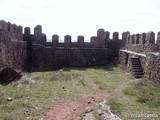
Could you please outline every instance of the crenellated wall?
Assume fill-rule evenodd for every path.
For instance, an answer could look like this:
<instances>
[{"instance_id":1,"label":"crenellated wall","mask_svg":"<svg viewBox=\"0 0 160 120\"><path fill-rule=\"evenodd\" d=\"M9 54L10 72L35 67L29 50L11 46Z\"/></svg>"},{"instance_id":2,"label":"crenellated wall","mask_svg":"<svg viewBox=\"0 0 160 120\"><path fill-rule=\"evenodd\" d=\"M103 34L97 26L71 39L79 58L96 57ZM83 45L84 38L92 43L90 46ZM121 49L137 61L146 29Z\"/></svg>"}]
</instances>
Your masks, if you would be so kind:
<instances>
[{"instance_id":1,"label":"crenellated wall","mask_svg":"<svg viewBox=\"0 0 160 120\"><path fill-rule=\"evenodd\" d=\"M122 33L122 39L119 39L119 32L114 32L111 40L110 36L110 32L103 30L105 29L100 29L97 31L97 35L91 37L89 42L85 42L84 38L85 37L81 35L77 37L77 42L72 42L72 37L69 35L64 36L64 42L59 42L59 36L56 34L52 35L52 42L47 42L46 36L42 31L42 25L37 25L34 29L34 34L31 34L31 30L28 26L24 28L24 34L22 26L17 26L16 24L12 24L1 19L0 24L0 70L6 67L10 67L16 70L21 71L25 71L29 72L36 71L49 71L59 69L63 67L83 67L104 65L114 63L114 64L119 62L121 64L129 71L132 71L133 69L131 65L132 63L131 59L134 58L139 59L145 77L151 80L160 85L160 31L157 35L157 40L155 40L155 33L151 32L131 35L129 31Z\"/></svg>"},{"instance_id":2,"label":"crenellated wall","mask_svg":"<svg viewBox=\"0 0 160 120\"><path fill-rule=\"evenodd\" d=\"M45 71L59 69L63 67L83 67L101 65L105 65L110 63L115 62L118 57L118 53L121 43L122 40L119 40L119 33L117 32L113 33L113 39L110 39L110 33L106 31L103 29L99 29L97 32L97 36L92 36L90 40L90 42L84 42L84 36L81 35L77 37L77 42L72 42L72 37L69 35L64 36L64 42L59 42L59 36L56 34L52 35L52 42L47 42L46 39L45 34L42 33L42 27L38 24L34 29L34 35L30 34L30 28L28 27L24 28L24 34L23 36L25 41L27 41L27 61L28 71Z\"/></svg>"},{"instance_id":3,"label":"crenellated wall","mask_svg":"<svg viewBox=\"0 0 160 120\"><path fill-rule=\"evenodd\" d=\"M47 36L43 33L42 32L42 27L41 25L37 25L34 29L34 34L31 34L30 29L29 27L24 28L24 33L23 38L24 36L24 41L31 42L36 43L34 44L39 44L52 47L75 47L93 48L107 48L108 46L108 41L113 40L110 42L114 42L117 41L121 43L122 42L119 38L119 33L117 32L113 33L113 39L110 39L110 34L109 32L104 30L105 29L99 29L96 36L91 36L90 41L85 43L84 36L80 35L81 36L77 36L77 42L72 42L72 36L70 35L65 35L64 38L64 42L59 42L59 36L56 34L52 35L52 42L47 42L46 37Z\"/></svg>"},{"instance_id":4,"label":"crenellated wall","mask_svg":"<svg viewBox=\"0 0 160 120\"><path fill-rule=\"evenodd\" d=\"M22 28L23 30L22 26L18 26L15 24L11 24L10 22L6 22L3 20L1 20L0 23L0 37L1 35L0 39L1 43L3 41L23 41Z\"/></svg>"},{"instance_id":5,"label":"crenellated wall","mask_svg":"<svg viewBox=\"0 0 160 120\"><path fill-rule=\"evenodd\" d=\"M155 43L155 33L153 32L147 32L149 33L144 33L138 34L128 35L126 39L125 49L133 51L140 53L154 52L158 52L159 50L159 44Z\"/></svg>"},{"instance_id":6,"label":"crenellated wall","mask_svg":"<svg viewBox=\"0 0 160 120\"><path fill-rule=\"evenodd\" d=\"M26 64L25 65L27 58L26 56L27 52L27 46L26 42L23 41L22 26L18 26L15 24L11 24L10 22L6 22L3 20L1 20L0 23L0 70L4 68L5 67L10 67L15 69L16 70L20 71L25 70Z\"/></svg>"},{"instance_id":7,"label":"crenellated wall","mask_svg":"<svg viewBox=\"0 0 160 120\"><path fill-rule=\"evenodd\" d=\"M143 70L144 76L145 77L148 79L152 80L155 84L159 84L160 85L160 48L160 32L158 32L157 37L156 43L155 40L155 33L153 32L149 32L147 33L135 34L131 35L128 33L127 37L123 38L125 39L121 41L125 41L123 45L121 46L123 46L119 52L119 63L124 66L125 66L126 69L132 73L132 66L131 64L132 60L130 59L135 58L139 58L140 62L141 62L141 66Z\"/></svg>"}]
</instances>

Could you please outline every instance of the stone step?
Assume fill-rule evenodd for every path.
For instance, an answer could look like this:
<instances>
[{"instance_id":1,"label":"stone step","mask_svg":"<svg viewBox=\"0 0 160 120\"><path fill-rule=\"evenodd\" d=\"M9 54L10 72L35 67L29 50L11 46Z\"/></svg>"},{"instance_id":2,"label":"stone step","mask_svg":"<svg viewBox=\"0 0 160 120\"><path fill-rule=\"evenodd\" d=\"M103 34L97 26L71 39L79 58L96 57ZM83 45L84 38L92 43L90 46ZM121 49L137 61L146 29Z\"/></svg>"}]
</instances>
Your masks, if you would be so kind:
<instances>
[{"instance_id":1,"label":"stone step","mask_svg":"<svg viewBox=\"0 0 160 120\"><path fill-rule=\"evenodd\" d=\"M131 58L131 61L140 61L137 57L136 59Z\"/></svg>"},{"instance_id":2,"label":"stone step","mask_svg":"<svg viewBox=\"0 0 160 120\"><path fill-rule=\"evenodd\" d=\"M143 74L143 71L131 71L135 74Z\"/></svg>"},{"instance_id":3,"label":"stone step","mask_svg":"<svg viewBox=\"0 0 160 120\"><path fill-rule=\"evenodd\" d=\"M133 72L134 75L143 75L143 72Z\"/></svg>"},{"instance_id":4,"label":"stone step","mask_svg":"<svg viewBox=\"0 0 160 120\"><path fill-rule=\"evenodd\" d=\"M143 72L143 70L141 69L133 69L133 72Z\"/></svg>"},{"instance_id":5,"label":"stone step","mask_svg":"<svg viewBox=\"0 0 160 120\"><path fill-rule=\"evenodd\" d=\"M144 75L132 75L136 78L140 78Z\"/></svg>"},{"instance_id":6,"label":"stone step","mask_svg":"<svg viewBox=\"0 0 160 120\"><path fill-rule=\"evenodd\" d=\"M138 60L131 60L131 62L139 62L140 64L140 61Z\"/></svg>"},{"instance_id":7,"label":"stone step","mask_svg":"<svg viewBox=\"0 0 160 120\"><path fill-rule=\"evenodd\" d=\"M137 69L141 69L139 68L143 69L142 68L139 64L139 66L134 65L136 66L133 65L132 68Z\"/></svg>"},{"instance_id":8,"label":"stone step","mask_svg":"<svg viewBox=\"0 0 160 120\"><path fill-rule=\"evenodd\" d=\"M140 67L141 69L141 65L137 64L131 66L134 67Z\"/></svg>"},{"instance_id":9,"label":"stone step","mask_svg":"<svg viewBox=\"0 0 160 120\"><path fill-rule=\"evenodd\" d=\"M141 62L140 62L139 58L131 58L131 61L132 73L135 78L141 78L142 77L144 73L143 74L143 70L141 66Z\"/></svg>"},{"instance_id":10,"label":"stone step","mask_svg":"<svg viewBox=\"0 0 160 120\"><path fill-rule=\"evenodd\" d=\"M140 61L138 60L131 60L131 62L136 63L140 63Z\"/></svg>"},{"instance_id":11,"label":"stone step","mask_svg":"<svg viewBox=\"0 0 160 120\"><path fill-rule=\"evenodd\" d=\"M138 60L132 60L131 58L131 62L139 62L140 64L140 61Z\"/></svg>"},{"instance_id":12,"label":"stone step","mask_svg":"<svg viewBox=\"0 0 160 120\"><path fill-rule=\"evenodd\" d=\"M132 60L131 58L131 62L140 62L140 60Z\"/></svg>"},{"instance_id":13,"label":"stone step","mask_svg":"<svg viewBox=\"0 0 160 120\"><path fill-rule=\"evenodd\" d=\"M130 61L133 63L141 63L141 62L137 60L138 61Z\"/></svg>"},{"instance_id":14,"label":"stone step","mask_svg":"<svg viewBox=\"0 0 160 120\"><path fill-rule=\"evenodd\" d=\"M135 62L134 60L134 62L132 61L130 62L133 64L142 64L138 61Z\"/></svg>"},{"instance_id":15,"label":"stone step","mask_svg":"<svg viewBox=\"0 0 160 120\"><path fill-rule=\"evenodd\" d=\"M133 67L132 65L132 69L135 70L139 71L143 71L142 67L140 66L135 66Z\"/></svg>"},{"instance_id":16,"label":"stone step","mask_svg":"<svg viewBox=\"0 0 160 120\"><path fill-rule=\"evenodd\" d=\"M133 68L134 67L140 66L141 68L141 64L132 64Z\"/></svg>"},{"instance_id":17,"label":"stone step","mask_svg":"<svg viewBox=\"0 0 160 120\"><path fill-rule=\"evenodd\" d=\"M131 57L131 59L140 59L137 57Z\"/></svg>"}]
</instances>

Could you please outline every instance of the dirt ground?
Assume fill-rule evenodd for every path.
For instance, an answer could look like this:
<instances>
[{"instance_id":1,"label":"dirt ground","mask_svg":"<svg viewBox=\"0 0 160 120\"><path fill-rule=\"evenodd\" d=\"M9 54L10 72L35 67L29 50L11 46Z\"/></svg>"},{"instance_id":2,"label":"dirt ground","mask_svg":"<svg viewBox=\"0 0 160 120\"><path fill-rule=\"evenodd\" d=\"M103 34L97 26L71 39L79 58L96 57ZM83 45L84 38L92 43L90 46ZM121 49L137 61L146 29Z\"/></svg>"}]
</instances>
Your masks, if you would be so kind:
<instances>
[{"instance_id":1,"label":"dirt ground","mask_svg":"<svg viewBox=\"0 0 160 120\"><path fill-rule=\"evenodd\" d=\"M41 120L79 120L81 117L82 119L85 112L87 106L88 107L98 102L102 101L108 97L119 95L123 94L123 90L127 87L129 83L134 82L139 80L137 79L133 79L132 81L124 82L118 85L116 89L115 89L111 92L101 93L91 94L84 97L83 99L79 100L67 101L63 103L60 103L54 106L50 111L46 112L45 116L41 116L37 118L36 119ZM92 85L93 89L98 89L99 87L100 86L97 84ZM35 119L34 117L30 117L30 120L35 120Z\"/></svg>"}]
</instances>

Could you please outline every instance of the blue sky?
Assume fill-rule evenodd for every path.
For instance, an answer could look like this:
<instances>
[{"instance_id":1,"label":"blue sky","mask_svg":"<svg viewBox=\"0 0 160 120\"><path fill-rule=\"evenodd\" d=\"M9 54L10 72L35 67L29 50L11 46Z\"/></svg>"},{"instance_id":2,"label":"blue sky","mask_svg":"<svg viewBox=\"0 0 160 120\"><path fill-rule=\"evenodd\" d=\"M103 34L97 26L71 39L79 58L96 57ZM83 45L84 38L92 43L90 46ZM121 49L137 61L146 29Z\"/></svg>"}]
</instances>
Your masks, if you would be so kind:
<instances>
[{"instance_id":1,"label":"blue sky","mask_svg":"<svg viewBox=\"0 0 160 120\"><path fill-rule=\"evenodd\" d=\"M47 34L47 38L51 38L52 34L58 34L62 40L65 37L63 36L68 34L72 36L72 39L76 39L78 35L84 35L85 39L89 40L92 35L96 35L96 31L100 28L104 28L107 31L113 32L118 31L120 34L125 31L129 31L132 33L139 33L144 32L153 31L157 34L158 31L160 31L160 0L12 0L14 1L8 0L0 0L0 19L21 25L24 27L28 26L31 27L33 34L33 29L37 24L41 24L43 28L43 32Z\"/></svg>"}]
</instances>

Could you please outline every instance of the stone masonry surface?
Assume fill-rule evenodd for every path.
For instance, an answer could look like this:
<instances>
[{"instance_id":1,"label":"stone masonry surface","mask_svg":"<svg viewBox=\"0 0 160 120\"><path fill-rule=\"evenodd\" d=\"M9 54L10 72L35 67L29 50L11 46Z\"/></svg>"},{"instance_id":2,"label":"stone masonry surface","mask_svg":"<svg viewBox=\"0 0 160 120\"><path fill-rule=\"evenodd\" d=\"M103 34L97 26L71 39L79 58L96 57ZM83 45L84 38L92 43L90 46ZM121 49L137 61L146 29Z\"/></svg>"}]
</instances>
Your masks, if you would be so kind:
<instances>
[{"instance_id":1,"label":"stone masonry surface","mask_svg":"<svg viewBox=\"0 0 160 120\"><path fill-rule=\"evenodd\" d=\"M110 36L110 32L103 30L105 29L99 29L96 36L91 36L90 42L85 42L84 36L80 35L77 38L77 42L72 42L72 36L68 35L64 36L64 42L59 42L59 36L56 34L52 35L52 41L47 43L47 37L42 31L42 25L37 25L34 29L34 34L31 34L31 30L29 27L25 27L23 32L22 26L18 26L15 24L1 20L0 23L0 70L5 69L3 68L9 67L17 71L23 72L42 71L48 71L55 70L59 69L63 67L83 67L104 65L111 64L117 64L119 63L125 67L129 71L132 73L133 68L131 67L132 63L131 59L136 58L139 62L140 65L143 70L143 73L146 78L151 80L157 84L160 84L160 58L159 54L160 50L160 32L158 32L156 41L155 38L155 33L151 31L147 33L135 34L131 35L129 31L122 33L122 39L119 39L119 32L114 32L111 40Z\"/></svg>"}]
</instances>

